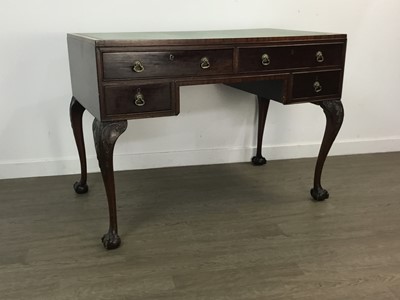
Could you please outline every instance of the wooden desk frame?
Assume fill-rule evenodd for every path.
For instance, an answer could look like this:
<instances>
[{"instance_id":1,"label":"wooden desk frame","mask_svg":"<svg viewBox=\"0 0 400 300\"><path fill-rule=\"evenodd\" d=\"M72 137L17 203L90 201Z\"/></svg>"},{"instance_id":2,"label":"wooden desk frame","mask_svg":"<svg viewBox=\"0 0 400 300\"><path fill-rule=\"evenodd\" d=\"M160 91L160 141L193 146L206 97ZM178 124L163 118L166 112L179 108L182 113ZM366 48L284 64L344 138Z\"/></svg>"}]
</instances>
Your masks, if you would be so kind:
<instances>
[{"instance_id":1,"label":"wooden desk frame","mask_svg":"<svg viewBox=\"0 0 400 300\"><path fill-rule=\"evenodd\" d=\"M74 189L79 195L88 192L86 158L82 125L82 115L86 109L94 116L93 133L97 155L107 195L109 211L109 231L101 238L105 249L114 249L120 246L121 240L118 234L116 201L113 164L113 150L118 137L126 130L128 119L179 115L179 87L186 85L193 85L222 83L258 96L258 133L256 154L251 160L254 165L264 165L266 161L262 154L262 141L270 99L286 104L302 103L306 102L320 105L326 116L326 127L315 169L314 185L310 192L314 200L321 201L327 199L330 195L321 185L321 173L328 153L342 125L344 114L341 98L346 46L346 35L264 29L242 31L194 32L195 38L188 38L189 33L168 33L166 38L164 33L136 34L68 34L68 45L73 95L70 106L70 119L81 163L81 179L74 184Z\"/></svg>"}]
</instances>

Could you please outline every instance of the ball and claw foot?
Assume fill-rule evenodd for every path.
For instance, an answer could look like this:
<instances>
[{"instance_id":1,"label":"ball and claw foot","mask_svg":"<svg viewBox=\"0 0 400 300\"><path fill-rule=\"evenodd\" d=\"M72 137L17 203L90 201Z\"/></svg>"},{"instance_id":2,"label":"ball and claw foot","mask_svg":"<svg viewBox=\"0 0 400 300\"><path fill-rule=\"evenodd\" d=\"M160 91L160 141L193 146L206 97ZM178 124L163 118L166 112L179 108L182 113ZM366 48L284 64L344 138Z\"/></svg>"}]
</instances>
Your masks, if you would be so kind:
<instances>
[{"instance_id":1,"label":"ball and claw foot","mask_svg":"<svg viewBox=\"0 0 400 300\"><path fill-rule=\"evenodd\" d=\"M88 192L88 185L86 183L82 184L81 182L75 182L73 186L74 189L77 194L84 194Z\"/></svg>"},{"instance_id":2,"label":"ball and claw foot","mask_svg":"<svg viewBox=\"0 0 400 300\"><path fill-rule=\"evenodd\" d=\"M329 194L327 190L326 190L321 187L317 187L319 188L313 188L310 190L311 196L312 196L314 200L318 201L322 201L329 198Z\"/></svg>"},{"instance_id":3,"label":"ball and claw foot","mask_svg":"<svg viewBox=\"0 0 400 300\"><path fill-rule=\"evenodd\" d=\"M253 165L258 166L266 164L266 162L267 162L265 158L261 156L256 156L252 157L251 161Z\"/></svg>"},{"instance_id":4,"label":"ball and claw foot","mask_svg":"<svg viewBox=\"0 0 400 300\"><path fill-rule=\"evenodd\" d=\"M108 231L109 232L104 235L101 240L102 240L103 246L108 250L110 250L115 249L119 247L121 243L121 240L117 233Z\"/></svg>"}]
</instances>

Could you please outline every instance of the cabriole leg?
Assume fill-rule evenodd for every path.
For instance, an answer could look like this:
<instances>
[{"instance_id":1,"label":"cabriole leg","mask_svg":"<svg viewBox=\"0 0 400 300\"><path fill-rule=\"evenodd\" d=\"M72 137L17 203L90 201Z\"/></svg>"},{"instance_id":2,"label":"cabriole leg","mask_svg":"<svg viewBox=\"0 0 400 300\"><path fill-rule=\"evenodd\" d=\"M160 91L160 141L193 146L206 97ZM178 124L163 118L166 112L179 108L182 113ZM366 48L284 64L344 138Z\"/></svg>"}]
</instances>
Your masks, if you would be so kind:
<instances>
[{"instance_id":1,"label":"cabriole leg","mask_svg":"<svg viewBox=\"0 0 400 300\"><path fill-rule=\"evenodd\" d=\"M74 183L73 187L76 193L81 194L88 192L87 177L87 170L86 155L85 150L84 139L82 127L82 118L85 108L75 99L77 98L72 97L70 105L70 119L72 128L79 155L81 168L81 176L80 180Z\"/></svg>"},{"instance_id":2,"label":"cabriole leg","mask_svg":"<svg viewBox=\"0 0 400 300\"><path fill-rule=\"evenodd\" d=\"M94 119L93 124L93 133L97 156L102 175L107 197L109 212L109 231L102 238L103 245L107 249L114 249L119 247L121 240L118 234L116 202L113 162L113 153L115 144L120 135L127 129L127 121L103 122Z\"/></svg>"},{"instance_id":3,"label":"cabriole leg","mask_svg":"<svg viewBox=\"0 0 400 300\"><path fill-rule=\"evenodd\" d=\"M265 126L266 118L269 106L270 100L265 98L259 97L258 98L258 109L259 113L258 122L258 128L257 145L257 149L256 156L252 157L252 161L251 159L252 164L257 166L266 164L266 160L262 155L262 145L263 137Z\"/></svg>"},{"instance_id":4,"label":"cabriole leg","mask_svg":"<svg viewBox=\"0 0 400 300\"><path fill-rule=\"evenodd\" d=\"M314 180L314 186L310 192L314 200L321 201L327 199L329 195L328 191L322 188L321 183L321 177L322 171L326 158L331 147L340 129L343 122L344 114L344 110L341 101L337 100L329 100L318 103L323 109L326 116L326 126L324 135L317 161L315 169Z\"/></svg>"}]
</instances>

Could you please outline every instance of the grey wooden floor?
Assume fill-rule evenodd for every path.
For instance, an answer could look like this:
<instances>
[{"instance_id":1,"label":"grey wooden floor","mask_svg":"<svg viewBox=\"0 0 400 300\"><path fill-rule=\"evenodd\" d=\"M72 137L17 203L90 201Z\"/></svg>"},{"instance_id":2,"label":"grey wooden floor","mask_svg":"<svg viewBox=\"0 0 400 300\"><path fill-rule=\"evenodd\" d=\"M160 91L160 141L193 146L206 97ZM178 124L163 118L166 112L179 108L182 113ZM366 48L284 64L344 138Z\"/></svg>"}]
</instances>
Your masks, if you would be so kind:
<instances>
[{"instance_id":1,"label":"grey wooden floor","mask_svg":"<svg viewBox=\"0 0 400 300\"><path fill-rule=\"evenodd\" d=\"M85 195L75 195L71 187L77 176L64 176L0 181L0 299L141 299L189 300L194 299L328 299L373 300L400 299L400 153L388 153L328 158L323 178L324 186L329 189L332 198L320 203L310 201L309 191L315 159L271 161L264 167L254 167L246 163L120 172L116 173L120 231L123 242L121 248L111 251L104 250L99 242L108 225L106 202L100 174L89 174L90 192Z\"/></svg>"}]
</instances>

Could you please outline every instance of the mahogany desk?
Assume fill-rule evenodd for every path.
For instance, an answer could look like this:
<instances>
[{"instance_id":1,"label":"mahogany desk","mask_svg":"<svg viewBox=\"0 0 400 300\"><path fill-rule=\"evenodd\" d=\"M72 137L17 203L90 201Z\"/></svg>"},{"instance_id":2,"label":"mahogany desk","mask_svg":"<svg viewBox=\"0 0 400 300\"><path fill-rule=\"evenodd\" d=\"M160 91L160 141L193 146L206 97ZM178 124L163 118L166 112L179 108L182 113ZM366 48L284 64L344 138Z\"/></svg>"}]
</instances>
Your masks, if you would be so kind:
<instances>
[{"instance_id":1,"label":"mahogany desk","mask_svg":"<svg viewBox=\"0 0 400 300\"><path fill-rule=\"evenodd\" d=\"M253 165L264 165L266 161L261 152L264 127L270 99L286 104L309 102L321 106L327 118L325 132L315 168L314 183L311 194L315 200L324 200L330 195L321 186L320 179L326 157L340 129L344 114L341 98L346 46L346 35L271 29L243 30L191 32L67 34L73 96L70 105L70 116L81 164L81 179L73 185L76 192L82 194L88 192L86 158L82 128L82 115L86 109L94 116L93 132L97 155L107 195L110 221L109 230L101 239L106 249L114 249L120 245L121 240L118 236L116 202L113 165L113 150L118 137L126 130L128 119L179 115L179 90L181 86L222 83L258 96L259 115L257 149L256 154L252 159Z\"/></svg>"}]
</instances>

